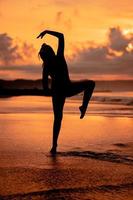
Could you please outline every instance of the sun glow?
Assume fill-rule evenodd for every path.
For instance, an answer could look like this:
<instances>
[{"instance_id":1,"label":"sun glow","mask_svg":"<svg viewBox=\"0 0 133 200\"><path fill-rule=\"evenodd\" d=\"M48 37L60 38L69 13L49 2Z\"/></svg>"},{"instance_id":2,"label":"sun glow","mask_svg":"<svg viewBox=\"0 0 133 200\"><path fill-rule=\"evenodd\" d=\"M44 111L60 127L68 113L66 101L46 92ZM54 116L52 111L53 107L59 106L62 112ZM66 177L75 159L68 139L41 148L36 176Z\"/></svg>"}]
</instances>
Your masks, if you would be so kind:
<instances>
[{"instance_id":1,"label":"sun glow","mask_svg":"<svg viewBox=\"0 0 133 200\"><path fill-rule=\"evenodd\" d=\"M0 35L0 78L3 79L29 78L36 79L40 78L41 74L41 61L38 57L38 52L43 42L45 42L52 46L55 52L57 51L58 39L47 34L43 39L36 39L37 35L42 31L46 29L62 32L65 37L65 56L71 70L74 66L74 71L73 73L75 77L83 75L86 76L86 73L81 70L84 68L77 70L77 64L80 66L84 66L85 70L90 74L101 77L101 74L106 72L105 78L112 76L112 73L119 76L119 79L127 78L133 76L130 72L133 56L133 33L132 12L133 0L119 0L110 2L105 0L79 0L75 1L65 0L31 0L29 1L25 0L21 1L15 0L0 0L0 22L1 26ZM121 67L125 69L125 64L128 68L125 75L124 69L122 70L123 75L118 74ZM109 49L109 39L112 43L111 50ZM115 32L111 32L111 39L109 36L109 31L114 31ZM122 63L124 59L126 63ZM111 27L115 27L112 30Z\"/></svg>"},{"instance_id":2,"label":"sun glow","mask_svg":"<svg viewBox=\"0 0 133 200\"><path fill-rule=\"evenodd\" d=\"M130 52L133 51L133 43L129 43L126 49L129 53Z\"/></svg>"},{"instance_id":3,"label":"sun glow","mask_svg":"<svg viewBox=\"0 0 133 200\"><path fill-rule=\"evenodd\" d=\"M133 34L133 29L125 29L122 31L124 35Z\"/></svg>"}]
</instances>

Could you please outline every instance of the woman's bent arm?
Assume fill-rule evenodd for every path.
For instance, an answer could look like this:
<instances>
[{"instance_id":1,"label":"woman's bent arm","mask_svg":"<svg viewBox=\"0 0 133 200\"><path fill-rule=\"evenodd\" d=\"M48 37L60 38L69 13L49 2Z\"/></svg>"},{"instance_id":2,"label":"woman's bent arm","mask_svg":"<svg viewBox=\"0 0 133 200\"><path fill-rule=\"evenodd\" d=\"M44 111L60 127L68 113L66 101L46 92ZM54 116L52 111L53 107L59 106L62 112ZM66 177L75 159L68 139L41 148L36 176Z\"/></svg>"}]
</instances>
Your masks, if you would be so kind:
<instances>
[{"instance_id":1,"label":"woman's bent arm","mask_svg":"<svg viewBox=\"0 0 133 200\"><path fill-rule=\"evenodd\" d=\"M46 30L42 32L41 32L37 38L41 37L42 39L45 34L49 34L58 38L59 40L58 44L57 55L64 56L64 35L62 33L54 31Z\"/></svg>"}]
</instances>

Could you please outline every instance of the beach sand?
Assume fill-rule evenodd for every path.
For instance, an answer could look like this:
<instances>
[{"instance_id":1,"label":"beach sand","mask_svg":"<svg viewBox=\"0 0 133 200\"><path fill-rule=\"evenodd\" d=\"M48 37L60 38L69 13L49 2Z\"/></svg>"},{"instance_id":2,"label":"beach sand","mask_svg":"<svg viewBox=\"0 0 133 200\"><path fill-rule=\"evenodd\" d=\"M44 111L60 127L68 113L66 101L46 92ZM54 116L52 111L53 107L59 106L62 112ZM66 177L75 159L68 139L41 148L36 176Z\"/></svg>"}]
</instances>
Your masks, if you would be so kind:
<instances>
[{"instance_id":1,"label":"beach sand","mask_svg":"<svg viewBox=\"0 0 133 200\"><path fill-rule=\"evenodd\" d=\"M78 200L76 199L87 200L131 200L133 196L133 153L132 130L132 119L125 117L108 117L87 115L82 121L77 114L65 114L59 140L59 147L57 156L53 157L49 154L49 149L50 149L53 115L49 113L45 114L32 114L18 113L16 114L8 114L0 115L1 126L0 147L0 199L22 199L27 200L32 199L39 200L43 199L50 200Z\"/></svg>"},{"instance_id":2,"label":"beach sand","mask_svg":"<svg viewBox=\"0 0 133 200\"><path fill-rule=\"evenodd\" d=\"M1 167L0 172L0 177L1 183L0 188L2 199L99 199L124 199L132 199L133 194L133 190L132 178L133 170L131 166L126 164L119 163L115 163L102 161L95 159L79 157L73 157L69 156L69 153L64 157L60 155L55 158L47 156L43 154L33 154L27 153L23 154L23 156L16 153L15 156L12 153L12 157L17 160L18 163L22 158L25 162L26 166L6 167ZM31 164L28 166L29 159Z\"/></svg>"}]
</instances>

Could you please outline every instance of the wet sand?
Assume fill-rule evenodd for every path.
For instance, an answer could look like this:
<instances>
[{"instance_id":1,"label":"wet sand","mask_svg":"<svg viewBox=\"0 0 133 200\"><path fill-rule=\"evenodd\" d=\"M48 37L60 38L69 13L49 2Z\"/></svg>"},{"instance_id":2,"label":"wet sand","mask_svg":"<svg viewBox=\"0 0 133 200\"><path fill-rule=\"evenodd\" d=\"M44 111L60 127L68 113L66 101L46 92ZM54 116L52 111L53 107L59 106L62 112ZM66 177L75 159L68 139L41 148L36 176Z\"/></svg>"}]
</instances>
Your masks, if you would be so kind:
<instances>
[{"instance_id":1,"label":"wet sand","mask_svg":"<svg viewBox=\"0 0 133 200\"><path fill-rule=\"evenodd\" d=\"M133 153L132 130L132 118L116 117L89 116L88 114L84 120L80 120L78 115L65 114L64 118L59 143L59 152L56 157L52 157L48 152L50 147L53 115L49 114L20 114L14 114L0 115L1 126L0 147L0 199L22 199L27 200L31 199L40 200L40 199L57 200L63 199L68 200L86 199L103 200L131 200L133 195Z\"/></svg>"},{"instance_id":2,"label":"wet sand","mask_svg":"<svg viewBox=\"0 0 133 200\"><path fill-rule=\"evenodd\" d=\"M68 152L65 152L66 156L61 153L56 157L51 157L50 155L42 153L28 153L30 152L20 153L15 152L13 153L9 153L6 155L3 154L3 159L8 156L8 158L11 162L12 159L12 166L0 167L0 178L1 182L0 186L1 196L2 199L99 199L132 199L133 191L133 183L132 176L133 172L132 163L128 163L105 161L101 159L80 156L70 156Z\"/></svg>"}]
</instances>

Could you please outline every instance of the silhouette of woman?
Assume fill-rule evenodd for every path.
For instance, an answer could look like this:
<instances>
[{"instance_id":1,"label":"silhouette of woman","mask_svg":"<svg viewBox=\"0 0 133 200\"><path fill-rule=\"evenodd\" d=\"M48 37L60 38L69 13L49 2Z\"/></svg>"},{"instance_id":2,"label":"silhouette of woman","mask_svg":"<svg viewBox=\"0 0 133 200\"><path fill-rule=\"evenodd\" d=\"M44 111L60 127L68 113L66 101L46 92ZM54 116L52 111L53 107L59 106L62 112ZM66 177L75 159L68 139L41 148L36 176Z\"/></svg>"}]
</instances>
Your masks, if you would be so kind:
<instances>
[{"instance_id":1,"label":"silhouette of woman","mask_svg":"<svg viewBox=\"0 0 133 200\"><path fill-rule=\"evenodd\" d=\"M95 82L91 80L72 81L70 80L66 61L65 62L64 51L64 35L61 33L53 31L48 30L44 30L46 31L41 32L37 38L43 38L44 34L49 34L58 38L58 45L57 54L55 54L51 46L48 45L44 43L41 47L39 54L43 62L43 80L42 78L44 93L49 95L52 96L53 110L54 114L53 135L53 144L51 150L51 154L56 154L57 144L57 142L61 125L63 114L63 108L65 101L66 97L70 97L75 95L83 91L84 91L83 100L82 104L79 108L81 114L80 117L81 120L84 116L86 112L87 107L93 92L95 86ZM48 81L48 76L52 77L51 78L51 89L49 88Z\"/></svg>"}]
</instances>

